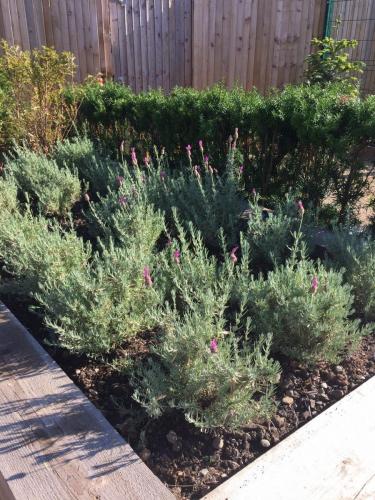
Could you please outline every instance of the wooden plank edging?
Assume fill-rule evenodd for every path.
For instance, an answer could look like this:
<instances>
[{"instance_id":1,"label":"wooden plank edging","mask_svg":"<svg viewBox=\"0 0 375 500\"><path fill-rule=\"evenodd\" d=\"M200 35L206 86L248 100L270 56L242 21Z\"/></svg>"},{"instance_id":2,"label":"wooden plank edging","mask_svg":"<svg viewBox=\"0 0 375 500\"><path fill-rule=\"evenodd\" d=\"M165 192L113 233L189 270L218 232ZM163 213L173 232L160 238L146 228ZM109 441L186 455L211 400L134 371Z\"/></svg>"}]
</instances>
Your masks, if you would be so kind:
<instances>
[{"instance_id":1,"label":"wooden plank edging","mask_svg":"<svg viewBox=\"0 0 375 500\"><path fill-rule=\"evenodd\" d=\"M357 500L375 500L375 376L366 382L271 449L204 497L202 500Z\"/></svg>"},{"instance_id":2,"label":"wooden plank edging","mask_svg":"<svg viewBox=\"0 0 375 500\"><path fill-rule=\"evenodd\" d=\"M17 500L69 500L73 499L88 500L171 500L175 497L147 467L104 417L74 384L23 326L4 305L0 302L0 493Z\"/></svg>"}]
</instances>

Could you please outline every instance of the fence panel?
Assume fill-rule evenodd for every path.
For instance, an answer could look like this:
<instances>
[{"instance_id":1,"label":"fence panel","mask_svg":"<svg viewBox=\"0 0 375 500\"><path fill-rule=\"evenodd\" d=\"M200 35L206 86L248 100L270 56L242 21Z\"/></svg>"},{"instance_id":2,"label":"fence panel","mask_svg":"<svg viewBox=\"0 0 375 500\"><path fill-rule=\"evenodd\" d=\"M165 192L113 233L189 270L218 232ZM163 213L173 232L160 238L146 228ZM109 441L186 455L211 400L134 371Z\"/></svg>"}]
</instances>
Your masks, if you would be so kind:
<instances>
[{"instance_id":1,"label":"fence panel","mask_svg":"<svg viewBox=\"0 0 375 500\"><path fill-rule=\"evenodd\" d=\"M355 39L359 42L357 47L351 50L352 57L365 62L366 66L364 73L361 80L361 86L364 93L374 92L375 88L375 0L331 0L332 4L331 22L327 29L333 37Z\"/></svg>"},{"instance_id":2,"label":"fence panel","mask_svg":"<svg viewBox=\"0 0 375 500\"><path fill-rule=\"evenodd\" d=\"M286 83L302 81L304 61L311 48L311 37L323 35L328 0L0 0L0 37L25 49L48 45L60 50L69 50L74 53L78 64L77 79L82 81L90 74L102 73L132 87L136 91L162 87L168 91L176 85L204 88L220 80L229 87L239 84L249 89L255 86L263 92L271 86L281 86ZM375 0L329 0L331 25L337 17L341 22L333 36L359 39L359 47L353 51L353 57L366 61L367 67L362 79L362 88L367 92L375 90Z\"/></svg>"},{"instance_id":3,"label":"fence panel","mask_svg":"<svg viewBox=\"0 0 375 500\"><path fill-rule=\"evenodd\" d=\"M249 89L254 86L261 90L265 90L270 86L279 86L285 83L300 81L303 71L303 63L310 50L310 42L312 37L321 35L323 31L326 4L325 0L206 0L194 0L193 35L193 85L199 89L220 81L231 87L237 83Z\"/></svg>"}]
</instances>

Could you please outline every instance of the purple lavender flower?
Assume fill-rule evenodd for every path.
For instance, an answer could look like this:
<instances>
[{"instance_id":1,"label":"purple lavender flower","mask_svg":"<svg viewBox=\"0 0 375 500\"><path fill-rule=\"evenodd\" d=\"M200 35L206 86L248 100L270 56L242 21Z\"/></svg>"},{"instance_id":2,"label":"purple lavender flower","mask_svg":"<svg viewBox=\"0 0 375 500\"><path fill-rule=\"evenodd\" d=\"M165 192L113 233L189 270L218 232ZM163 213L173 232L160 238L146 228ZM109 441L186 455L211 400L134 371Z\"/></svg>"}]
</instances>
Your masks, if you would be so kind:
<instances>
[{"instance_id":1,"label":"purple lavender flower","mask_svg":"<svg viewBox=\"0 0 375 500\"><path fill-rule=\"evenodd\" d=\"M180 262L180 258L181 254L179 250L177 249L173 252L173 256L174 260L178 265Z\"/></svg>"},{"instance_id":2,"label":"purple lavender flower","mask_svg":"<svg viewBox=\"0 0 375 500\"><path fill-rule=\"evenodd\" d=\"M216 339L214 337L212 340L211 338L210 345L210 349L211 353L217 353L218 351L218 343Z\"/></svg>"},{"instance_id":3,"label":"purple lavender flower","mask_svg":"<svg viewBox=\"0 0 375 500\"><path fill-rule=\"evenodd\" d=\"M204 149L203 145L203 141L201 140L198 141L199 147L202 153L203 153Z\"/></svg>"},{"instance_id":4,"label":"purple lavender flower","mask_svg":"<svg viewBox=\"0 0 375 500\"><path fill-rule=\"evenodd\" d=\"M144 281L146 286L148 287L152 287L153 283L152 277L151 276L149 267L145 266L143 272Z\"/></svg>"},{"instance_id":5,"label":"purple lavender flower","mask_svg":"<svg viewBox=\"0 0 375 500\"><path fill-rule=\"evenodd\" d=\"M124 177L119 175L119 176L116 177L116 181L118 186L120 187L123 183L124 181Z\"/></svg>"},{"instance_id":6,"label":"purple lavender flower","mask_svg":"<svg viewBox=\"0 0 375 500\"><path fill-rule=\"evenodd\" d=\"M165 171L161 171L160 174L160 178L163 182L164 181L167 175Z\"/></svg>"},{"instance_id":7,"label":"purple lavender flower","mask_svg":"<svg viewBox=\"0 0 375 500\"><path fill-rule=\"evenodd\" d=\"M187 154L190 159L191 157L191 150L192 148L190 144L189 143L186 147Z\"/></svg>"},{"instance_id":8,"label":"purple lavender flower","mask_svg":"<svg viewBox=\"0 0 375 500\"><path fill-rule=\"evenodd\" d=\"M297 204L299 212L300 212L301 216L303 216L305 211L304 206L301 200L299 200Z\"/></svg>"},{"instance_id":9,"label":"purple lavender flower","mask_svg":"<svg viewBox=\"0 0 375 500\"><path fill-rule=\"evenodd\" d=\"M239 173L242 174L243 174L244 170L244 166L242 164L239 168Z\"/></svg>"},{"instance_id":10,"label":"purple lavender flower","mask_svg":"<svg viewBox=\"0 0 375 500\"><path fill-rule=\"evenodd\" d=\"M312 280L311 286L311 290L314 295L317 292L318 288L318 277L316 276L314 276Z\"/></svg>"},{"instance_id":11,"label":"purple lavender flower","mask_svg":"<svg viewBox=\"0 0 375 500\"><path fill-rule=\"evenodd\" d=\"M236 252L237 252L239 248L240 247L236 246L231 250L230 257L230 258L233 264L234 264L238 261L238 257L236 256Z\"/></svg>"},{"instance_id":12,"label":"purple lavender flower","mask_svg":"<svg viewBox=\"0 0 375 500\"><path fill-rule=\"evenodd\" d=\"M122 195L121 195L118 200L118 203L123 207L127 205L128 201L127 197Z\"/></svg>"},{"instance_id":13,"label":"purple lavender flower","mask_svg":"<svg viewBox=\"0 0 375 500\"><path fill-rule=\"evenodd\" d=\"M132 164L135 166L139 165L138 164L137 158L134 146L132 149L131 147L131 154Z\"/></svg>"}]
</instances>

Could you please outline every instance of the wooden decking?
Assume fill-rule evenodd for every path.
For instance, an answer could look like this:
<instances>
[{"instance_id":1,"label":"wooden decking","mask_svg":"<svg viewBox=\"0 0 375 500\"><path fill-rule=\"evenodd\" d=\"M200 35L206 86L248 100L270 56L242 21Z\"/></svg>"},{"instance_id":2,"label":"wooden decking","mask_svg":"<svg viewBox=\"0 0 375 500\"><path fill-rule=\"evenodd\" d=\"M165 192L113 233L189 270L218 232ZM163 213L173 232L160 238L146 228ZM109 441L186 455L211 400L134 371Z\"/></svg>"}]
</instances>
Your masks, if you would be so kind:
<instances>
[{"instance_id":1,"label":"wooden decking","mask_svg":"<svg viewBox=\"0 0 375 500\"><path fill-rule=\"evenodd\" d=\"M206 496L203 500L375 500L375 376L368 381L256 460Z\"/></svg>"},{"instance_id":2,"label":"wooden decking","mask_svg":"<svg viewBox=\"0 0 375 500\"><path fill-rule=\"evenodd\" d=\"M122 438L8 310L0 302L0 500L92 500L161 500L174 498L170 492L143 463L132 449Z\"/></svg>"}]
</instances>

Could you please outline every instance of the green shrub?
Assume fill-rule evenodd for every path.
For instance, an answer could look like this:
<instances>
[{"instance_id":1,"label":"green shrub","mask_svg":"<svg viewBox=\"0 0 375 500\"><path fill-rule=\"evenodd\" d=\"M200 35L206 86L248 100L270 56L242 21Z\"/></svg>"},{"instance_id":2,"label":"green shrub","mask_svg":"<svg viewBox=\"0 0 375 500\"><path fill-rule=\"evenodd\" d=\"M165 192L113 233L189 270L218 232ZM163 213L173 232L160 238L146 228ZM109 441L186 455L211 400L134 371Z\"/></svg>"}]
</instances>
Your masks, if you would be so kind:
<instances>
[{"instance_id":1,"label":"green shrub","mask_svg":"<svg viewBox=\"0 0 375 500\"><path fill-rule=\"evenodd\" d=\"M12 179L5 179L0 177L0 213L3 214L3 218L8 211L8 216L16 211L18 207L17 196L17 187L15 183L14 183Z\"/></svg>"},{"instance_id":2,"label":"green shrub","mask_svg":"<svg viewBox=\"0 0 375 500\"><path fill-rule=\"evenodd\" d=\"M344 227L334 231L327 239L326 246L332 259L326 264L337 269L343 268L345 280L351 285L354 296L354 306L356 313L368 321L375 321L375 242L365 233L354 228L348 228Z\"/></svg>"},{"instance_id":3,"label":"green shrub","mask_svg":"<svg viewBox=\"0 0 375 500\"><path fill-rule=\"evenodd\" d=\"M348 92L358 91L357 87L358 83L358 78L357 74L363 73L364 63L360 61L352 61L349 54L349 50L358 46L358 40L340 39L340 40L330 37L325 37L321 39L314 38L311 45L316 48L306 59L307 67L305 74L307 79L310 83L316 83L325 84L336 81L345 81L348 85Z\"/></svg>"},{"instance_id":4,"label":"green shrub","mask_svg":"<svg viewBox=\"0 0 375 500\"><path fill-rule=\"evenodd\" d=\"M46 322L58 335L57 343L71 351L91 356L99 356L115 350L126 340L145 330L154 328L156 324L150 313L160 304L162 298L158 287L148 286L149 282L145 282L144 271L148 266L152 277L154 260L152 253L140 252L137 243L120 249L112 247L104 251L100 257L96 255L91 264L81 269L75 269L62 282L48 278L37 297L46 312Z\"/></svg>"},{"instance_id":5,"label":"green shrub","mask_svg":"<svg viewBox=\"0 0 375 500\"><path fill-rule=\"evenodd\" d=\"M121 174L122 169L120 164L100 155L93 143L89 138L84 136L58 142L52 152L52 156L60 168L66 167L73 173L77 172L79 177L83 183L88 182L89 186L91 192L104 194L107 190L107 187L114 184L116 177Z\"/></svg>"},{"instance_id":6,"label":"green shrub","mask_svg":"<svg viewBox=\"0 0 375 500\"><path fill-rule=\"evenodd\" d=\"M22 196L30 199L37 204L38 209L45 215L66 215L76 201L80 198L81 192L80 182L77 176L66 168L59 168L53 160L48 159L45 155L36 153L24 148L16 148L15 155L7 162L7 167L13 176Z\"/></svg>"},{"instance_id":7,"label":"green shrub","mask_svg":"<svg viewBox=\"0 0 375 500\"><path fill-rule=\"evenodd\" d=\"M208 311L204 312L192 311L179 320L172 315L166 322L161 342L152 350L155 358L149 358L147 363L138 372L132 381L136 388L134 396L147 410L151 416L156 417L173 408L182 409L187 420L200 427L207 428L222 426L234 428L270 415L274 409L272 398L272 386L278 379L278 364L268 358L270 345L269 340L263 340L251 347L239 348L238 341L233 332L225 331L226 335L223 339L223 329L225 325L222 317L216 317ZM213 339L218 339L216 351Z\"/></svg>"},{"instance_id":8,"label":"green shrub","mask_svg":"<svg viewBox=\"0 0 375 500\"><path fill-rule=\"evenodd\" d=\"M93 83L69 90L68 100L79 103L78 122L87 128L90 137L108 141L109 150L117 152L120 143L126 137L142 150L150 149L155 144L166 147L175 167L180 168L180 158L186 158L185 145L192 144L192 164L200 164L201 156L198 141L203 140L205 153L209 156L211 164L222 173L228 149L228 138L237 126L241 132L237 142L237 149L243 151L245 171L244 181L247 188L257 187L262 196L276 196L281 198L292 188L315 206L319 206L327 195L332 192L339 206L341 220L349 207L358 201L369 183L363 173L363 165L358 159L358 151L374 139L374 100L371 96L365 99L349 95L346 82L335 81L323 87L319 84L288 85L284 90L271 92L264 97L255 91L248 92L238 88L231 90L218 86L205 90L175 88L168 96L159 91L146 92L136 95L128 88L111 83L103 86Z\"/></svg>"},{"instance_id":9,"label":"green shrub","mask_svg":"<svg viewBox=\"0 0 375 500\"><path fill-rule=\"evenodd\" d=\"M74 56L68 52L58 52L51 48L44 47L30 51L22 51L19 47L9 46L4 40L1 44L2 54L0 58L0 85L2 90L0 98L1 133L0 140L0 147L8 147L14 140L25 142L35 149L41 149L46 152L55 141L63 137L71 125L76 113L75 106L62 98L66 82L72 80L75 69Z\"/></svg>"},{"instance_id":10,"label":"green shrub","mask_svg":"<svg viewBox=\"0 0 375 500\"><path fill-rule=\"evenodd\" d=\"M13 277L7 288L25 296L32 295L38 292L40 286L46 282L47 278L51 281L64 281L73 271L86 265L91 251L85 245L73 232L62 232L58 226L41 217L34 217L28 212L24 215L16 212L9 216L3 217L0 226L0 259L4 262L7 272Z\"/></svg>"},{"instance_id":11,"label":"green shrub","mask_svg":"<svg viewBox=\"0 0 375 500\"><path fill-rule=\"evenodd\" d=\"M343 273L326 270L321 263L315 264L305 258L303 252L301 260L297 261L295 252L284 266L278 266L268 274L267 279L262 278L249 282L249 309L253 319L255 330L261 334L269 333L273 335L272 349L302 362L313 363L321 360L336 361L341 358L347 348L354 348L366 330L360 329L358 320L351 320L353 298L350 285L343 284Z\"/></svg>"},{"instance_id":12,"label":"green shrub","mask_svg":"<svg viewBox=\"0 0 375 500\"><path fill-rule=\"evenodd\" d=\"M296 230L301 223L301 214L298 213L298 209L295 202L288 198L286 202L277 204L274 210L265 212L263 208L259 206L259 197L255 196L250 204L248 227L246 232L246 236L251 250L251 262L255 270L269 270L275 265L283 264L290 253L290 247L293 241L292 233Z\"/></svg>"}]
</instances>

